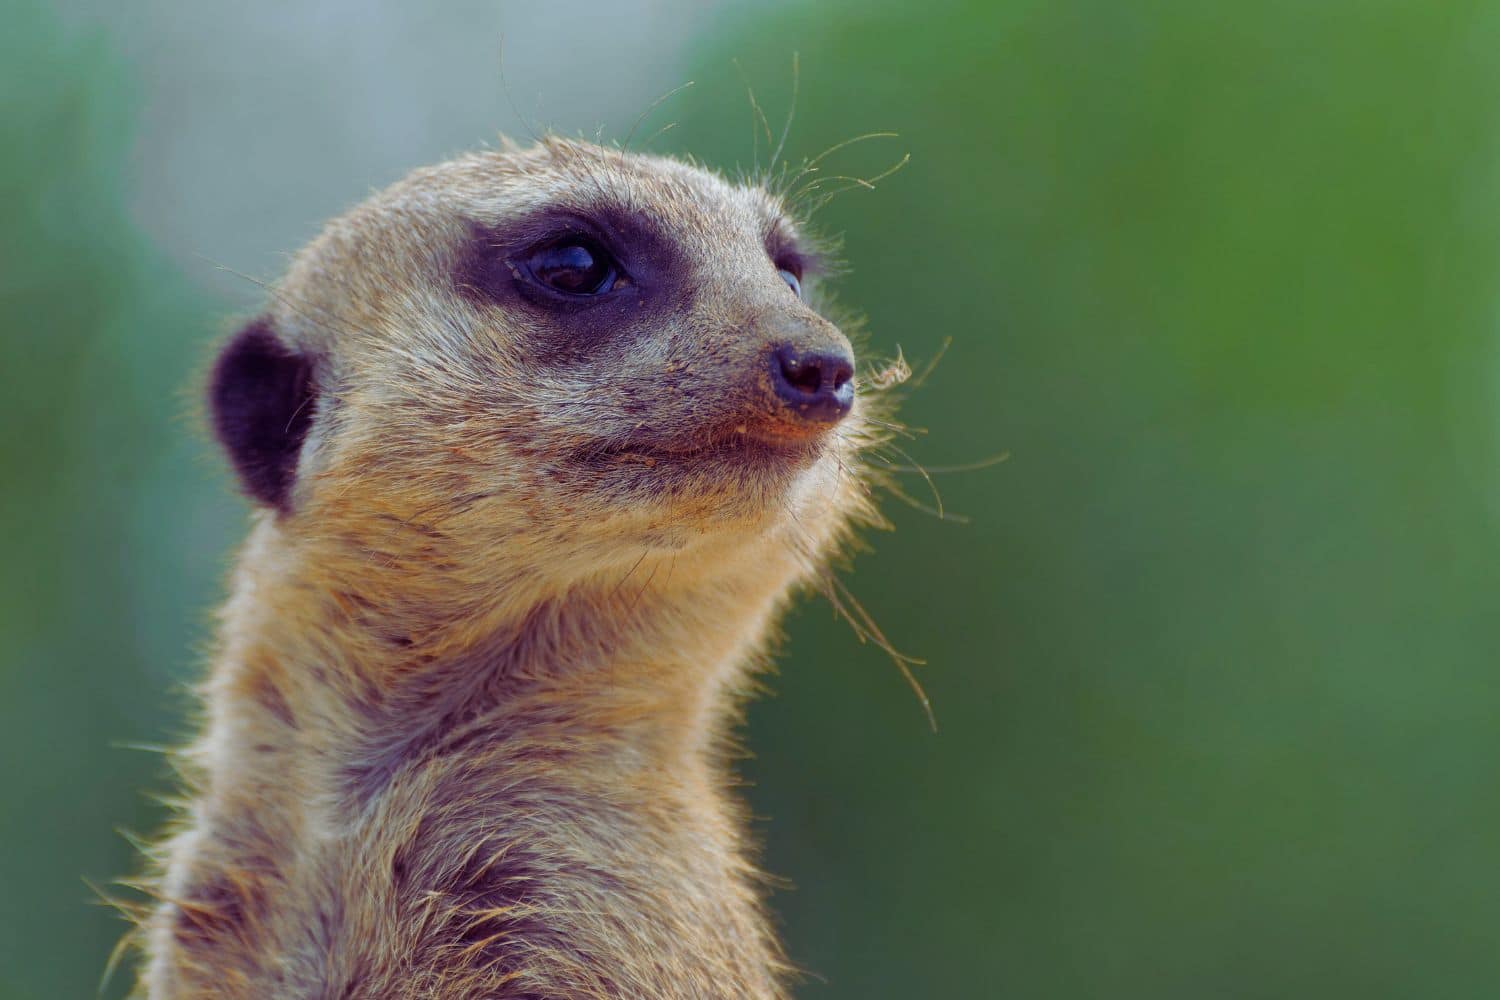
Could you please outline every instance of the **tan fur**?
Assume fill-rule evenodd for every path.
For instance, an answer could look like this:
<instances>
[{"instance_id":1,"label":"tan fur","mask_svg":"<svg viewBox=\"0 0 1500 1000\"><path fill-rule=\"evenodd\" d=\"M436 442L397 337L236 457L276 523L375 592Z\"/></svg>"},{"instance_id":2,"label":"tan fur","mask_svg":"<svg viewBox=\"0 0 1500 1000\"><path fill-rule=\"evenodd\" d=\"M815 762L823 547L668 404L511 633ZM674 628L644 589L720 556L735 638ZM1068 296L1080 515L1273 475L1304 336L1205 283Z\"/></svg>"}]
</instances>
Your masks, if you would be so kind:
<instances>
[{"instance_id":1,"label":"tan fur","mask_svg":"<svg viewBox=\"0 0 1500 1000\"><path fill-rule=\"evenodd\" d=\"M743 469L670 456L776 422L756 373L769 341L786 333L845 344L839 330L789 293L763 249L769 227L797 228L775 196L678 162L551 138L529 150L471 155L412 175L334 222L297 258L269 306L279 336L318 359L319 410L301 456L289 512L260 511L238 561L203 696L203 734L183 755L190 793L179 828L162 847L158 905L146 925L142 991L151 998L771 998L784 996L788 968L768 923L726 760L728 729L789 591L816 578L852 522L875 518L858 452L872 441L865 385L851 415L794 462ZM560 367L537 362L535 320L473 303L450 280L471 222L492 225L544 204L591 204L599 198L657 219L687 256L698 294L652 335ZM608 448L625 441L649 441L650 456Z\"/></svg>"}]
</instances>

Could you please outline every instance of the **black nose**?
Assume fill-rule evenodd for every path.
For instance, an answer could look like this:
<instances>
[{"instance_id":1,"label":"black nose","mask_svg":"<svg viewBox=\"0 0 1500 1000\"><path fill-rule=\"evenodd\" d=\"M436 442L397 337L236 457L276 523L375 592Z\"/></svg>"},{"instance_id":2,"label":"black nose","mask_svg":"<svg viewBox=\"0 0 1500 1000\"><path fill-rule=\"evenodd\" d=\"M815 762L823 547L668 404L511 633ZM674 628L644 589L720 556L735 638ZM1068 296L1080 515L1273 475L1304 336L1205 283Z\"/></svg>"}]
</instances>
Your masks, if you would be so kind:
<instances>
[{"instance_id":1,"label":"black nose","mask_svg":"<svg viewBox=\"0 0 1500 1000\"><path fill-rule=\"evenodd\" d=\"M784 345L772 351L771 366L772 381L778 398L797 415L812 422L833 423L849 412L853 401L852 360L842 353L802 350L789 345Z\"/></svg>"}]
</instances>

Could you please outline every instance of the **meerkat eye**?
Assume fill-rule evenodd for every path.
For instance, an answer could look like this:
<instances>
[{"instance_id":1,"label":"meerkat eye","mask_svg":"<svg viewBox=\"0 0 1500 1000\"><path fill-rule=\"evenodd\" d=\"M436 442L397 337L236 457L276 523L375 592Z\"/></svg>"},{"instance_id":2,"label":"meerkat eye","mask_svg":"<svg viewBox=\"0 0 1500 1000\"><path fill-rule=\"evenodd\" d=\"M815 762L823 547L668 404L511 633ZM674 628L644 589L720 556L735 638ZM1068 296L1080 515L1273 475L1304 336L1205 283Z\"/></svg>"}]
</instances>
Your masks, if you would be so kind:
<instances>
[{"instance_id":1,"label":"meerkat eye","mask_svg":"<svg viewBox=\"0 0 1500 1000\"><path fill-rule=\"evenodd\" d=\"M787 284L794 294L800 299L802 296L802 291L799 274L791 267L778 265L778 273Z\"/></svg>"},{"instance_id":2,"label":"meerkat eye","mask_svg":"<svg viewBox=\"0 0 1500 1000\"><path fill-rule=\"evenodd\" d=\"M604 294L613 287L619 275L619 269L610 253L594 240L584 237L570 237L544 247L531 253L526 262L533 277L541 284L555 291L570 295L588 296Z\"/></svg>"}]
</instances>

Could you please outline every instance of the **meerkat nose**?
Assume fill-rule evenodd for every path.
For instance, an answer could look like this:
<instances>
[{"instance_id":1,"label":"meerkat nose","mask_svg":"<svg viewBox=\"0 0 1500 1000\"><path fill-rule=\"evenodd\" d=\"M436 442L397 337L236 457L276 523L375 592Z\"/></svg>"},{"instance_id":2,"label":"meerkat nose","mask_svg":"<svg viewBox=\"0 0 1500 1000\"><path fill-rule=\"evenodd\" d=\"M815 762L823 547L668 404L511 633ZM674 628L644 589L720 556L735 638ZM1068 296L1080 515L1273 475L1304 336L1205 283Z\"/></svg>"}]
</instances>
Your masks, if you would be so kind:
<instances>
[{"instance_id":1,"label":"meerkat nose","mask_svg":"<svg viewBox=\"0 0 1500 1000\"><path fill-rule=\"evenodd\" d=\"M792 345L782 345L771 352L771 377L777 398L791 413L808 422L832 424L848 413L853 403L853 360L843 352L805 350Z\"/></svg>"}]
</instances>

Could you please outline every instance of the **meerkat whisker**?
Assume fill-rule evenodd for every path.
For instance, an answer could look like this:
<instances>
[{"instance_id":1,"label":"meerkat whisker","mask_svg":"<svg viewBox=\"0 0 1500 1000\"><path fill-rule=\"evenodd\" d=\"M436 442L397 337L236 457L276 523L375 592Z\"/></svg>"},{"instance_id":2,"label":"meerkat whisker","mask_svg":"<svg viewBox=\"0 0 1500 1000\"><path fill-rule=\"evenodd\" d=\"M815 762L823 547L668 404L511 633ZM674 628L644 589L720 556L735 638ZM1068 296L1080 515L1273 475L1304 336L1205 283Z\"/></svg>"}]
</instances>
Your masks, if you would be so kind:
<instances>
[{"instance_id":1,"label":"meerkat whisker","mask_svg":"<svg viewBox=\"0 0 1500 1000\"><path fill-rule=\"evenodd\" d=\"M622 151L629 152L631 141L636 131L648 116L667 100L687 89L694 86L694 81L689 80L667 91L653 101L636 119L621 145ZM652 138L657 137L663 129L653 134ZM650 139L643 145L649 145Z\"/></svg>"},{"instance_id":2,"label":"meerkat whisker","mask_svg":"<svg viewBox=\"0 0 1500 1000\"><path fill-rule=\"evenodd\" d=\"M930 466L920 469L914 466L882 462L881 468L900 473L913 473L924 472L931 475L950 474L970 472L989 468L1007 461L1011 458L1011 453L1007 451L972 462L938 466Z\"/></svg>"},{"instance_id":3,"label":"meerkat whisker","mask_svg":"<svg viewBox=\"0 0 1500 1000\"><path fill-rule=\"evenodd\" d=\"M939 519L943 519L943 502L936 484L924 468L919 464L906 452L893 443L888 441L881 446L890 450L910 462L912 467L921 475L927 484L932 495Z\"/></svg>"},{"instance_id":4,"label":"meerkat whisker","mask_svg":"<svg viewBox=\"0 0 1500 1000\"><path fill-rule=\"evenodd\" d=\"M914 498L894 484L887 483L885 487L886 491L907 506L934 517L939 520L960 524L967 524L972 522L970 517L936 508Z\"/></svg>"},{"instance_id":5,"label":"meerkat whisker","mask_svg":"<svg viewBox=\"0 0 1500 1000\"><path fill-rule=\"evenodd\" d=\"M731 61L745 85L747 97L752 111L752 178L761 177L758 156L760 133L764 132L768 153L773 140L768 120L756 98L753 88L737 59Z\"/></svg>"},{"instance_id":6,"label":"meerkat whisker","mask_svg":"<svg viewBox=\"0 0 1500 1000\"><path fill-rule=\"evenodd\" d=\"M792 65L791 88L787 114L777 145L771 155L767 170L767 176L775 170L791 130L795 114L798 94L800 75L799 53L793 52L792 57Z\"/></svg>"},{"instance_id":7,"label":"meerkat whisker","mask_svg":"<svg viewBox=\"0 0 1500 1000\"><path fill-rule=\"evenodd\" d=\"M834 153L853 145L874 139L885 138L898 138L898 133L887 131L879 131L861 134L832 145L816 156L804 161L798 172L789 179L787 188L781 190L789 190L797 184L804 176L817 170L818 164Z\"/></svg>"}]
</instances>

